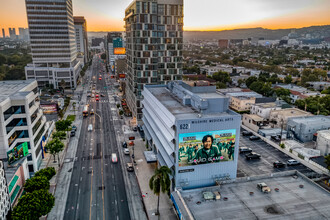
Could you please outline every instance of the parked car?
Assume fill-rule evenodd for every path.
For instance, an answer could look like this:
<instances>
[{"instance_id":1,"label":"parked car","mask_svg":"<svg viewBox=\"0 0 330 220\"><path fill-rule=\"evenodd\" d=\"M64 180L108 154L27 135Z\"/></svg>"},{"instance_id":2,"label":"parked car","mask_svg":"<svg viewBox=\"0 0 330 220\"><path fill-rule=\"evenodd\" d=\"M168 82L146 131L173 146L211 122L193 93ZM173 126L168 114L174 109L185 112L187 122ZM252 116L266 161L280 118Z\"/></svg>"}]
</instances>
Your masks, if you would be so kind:
<instances>
[{"instance_id":1,"label":"parked car","mask_svg":"<svg viewBox=\"0 0 330 220\"><path fill-rule=\"evenodd\" d=\"M286 165L282 162L280 161L276 161L273 163L273 167L276 168L284 168L285 166Z\"/></svg>"},{"instance_id":2,"label":"parked car","mask_svg":"<svg viewBox=\"0 0 330 220\"><path fill-rule=\"evenodd\" d=\"M248 131L244 131L242 132L243 136L251 136L254 134L252 132Z\"/></svg>"},{"instance_id":3,"label":"parked car","mask_svg":"<svg viewBox=\"0 0 330 220\"><path fill-rule=\"evenodd\" d=\"M103 94L99 95L102 97L105 97L105 95Z\"/></svg>"},{"instance_id":4,"label":"parked car","mask_svg":"<svg viewBox=\"0 0 330 220\"><path fill-rule=\"evenodd\" d=\"M75 136L75 131L72 130L70 134L70 138L71 137Z\"/></svg>"},{"instance_id":5,"label":"parked car","mask_svg":"<svg viewBox=\"0 0 330 220\"><path fill-rule=\"evenodd\" d=\"M250 153L245 155L245 156L247 160L256 159L260 159L261 155L254 152L252 152Z\"/></svg>"},{"instance_id":6,"label":"parked car","mask_svg":"<svg viewBox=\"0 0 330 220\"><path fill-rule=\"evenodd\" d=\"M255 135L251 136L248 138L252 141L261 139L260 138L259 136L253 136Z\"/></svg>"},{"instance_id":7,"label":"parked car","mask_svg":"<svg viewBox=\"0 0 330 220\"><path fill-rule=\"evenodd\" d=\"M118 161L118 159L116 153L112 153L111 159L112 157L112 163L117 163Z\"/></svg>"},{"instance_id":8,"label":"parked car","mask_svg":"<svg viewBox=\"0 0 330 220\"><path fill-rule=\"evenodd\" d=\"M124 153L125 155L129 155L130 153L130 152L128 148L124 148Z\"/></svg>"},{"instance_id":9,"label":"parked car","mask_svg":"<svg viewBox=\"0 0 330 220\"><path fill-rule=\"evenodd\" d=\"M248 147L241 147L240 146L239 151L240 154L247 153L251 153L252 151L252 149Z\"/></svg>"},{"instance_id":10,"label":"parked car","mask_svg":"<svg viewBox=\"0 0 330 220\"><path fill-rule=\"evenodd\" d=\"M137 127L133 127L133 131L136 132L138 130Z\"/></svg>"},{"instance_id":11,"label":"parked car","mask_svg":"<svg viewBox=\"0 0 330 220\"><path fill-rule=\"evenodd\" d=\"M270 187L268 187L266 183L262 182L263 183L259 183L258 182L257 187L261 192L266 193L270 193L271 191Z\"/></svg>"},{"instance_id":12,"label":"parked car","mask_svg":"<svg viewBox=\"0 0 330 220\"><path fill-rule=\"evenodd\" d=\"M76 131L77 129L78 128L74 125L71 127L71 131Z\"/></svg>"},{"instance_id":13,"label":"parked car","mask_svg":"<svg viewBox=\"0 0 330 220\"><path fill-rule=\"evenodd\" d=\"M272 135L271 138L271 140L278 142L282 141L281 140L281 138L277 135Z\"/></svg>"},{"instance_id":14,"label":"parked car","mask_svg":"<svg viewBox=\"0 0 330 220\"><path fill-rule=\"evenodd\" d=\"M123 148L127 148L127 143L125 142L123 142L122 145Z\"/></svg>"},{"instance_id":15,"label":"parked car","mask_svg":"<svg viewBox=\"0 0 330 220\"><path fill-rule=\"evenodd\" d=\"M92 131L93 129L93 125L91 124L89 124L88 129L88 131Z\"/></svg>"},{"instance_id":16,"label":"parked car","mask_svg":"<svg viewBox=\"0 0 330 220\"><path fill-rule=\"evenodd\" d=\"M99 101L99 98L96 98L96 101Z\"/></svg>"},{"instance_id":17,"label":"parked car","mask_svg":"<svg viewBox=\"0 0 330 220\"><path fill-rule=\"evenodd\" d=\"M287 165L289 166L293 166L301 164L300 163L300 162L293 159L291 159L287 161Z\"/></svg>"},{"instance_id":18,"label":"parked car","mask_svg":"<svg viewBox=\"0 0 330 220\"><path fill-rule=\"evenodd\" d=\"M134 171L134 168L132 163L127 163L127 171L132 172Z\"/></svg>"},{"instance_id":19,"label":"parked car","mask_svg":"<svg viewBox=\"0 0 330 220\"><path fill-rule=\"evenodd\" d=\"M140 125L137 126L140 132L143 132L143 127Z\"/></svg>"}]
</instances>

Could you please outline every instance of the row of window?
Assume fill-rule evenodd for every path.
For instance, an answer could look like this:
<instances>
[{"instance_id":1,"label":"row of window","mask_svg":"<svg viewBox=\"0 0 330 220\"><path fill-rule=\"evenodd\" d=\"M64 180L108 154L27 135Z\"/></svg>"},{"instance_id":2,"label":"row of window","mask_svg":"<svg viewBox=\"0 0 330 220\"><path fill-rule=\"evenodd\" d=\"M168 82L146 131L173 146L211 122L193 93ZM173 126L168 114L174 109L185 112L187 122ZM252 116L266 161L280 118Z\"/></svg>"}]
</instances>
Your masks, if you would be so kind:
<instances>
[{"instance_id":1,"label":"row of window","mask_svg":"<svg viewBox=\"0 0 330 220\"><path fill-rule=\"evenodd\" d=\"M26 0L26 3L27 7L35 7L32 5L66 5L66 2L55 2L43 1L45 2L41 1L36 1L30 0L32 1Z\"/></svg>"},{"instance_id":2,"label":"row of window","mask_svg":"<svg viewBox=\"0 0 330 220\"><path fill-rule=\"evenodd\" d=\"M32 45L31 48L32 50L37 49L68 49L71 47L66 45L52 46L36 46Z\"/></svg>"},{"instance_id":3,"label":"row of window","mask_svg":"<svg viewBox=\"0 0 330 220\"><path fill-rule=\"evenodd\" d=\"M30 32L30 35L35 35L33 34L38 35L38 34L41 35L47 34L56 35L67 35L70 33L67 31L62 31L64 32L58 31L49 32L45 31L40 31L36 32Z\"/></svg>"},{"instance_id":4,"label":"row of window","mask_svg":"<svg viewBox=\"0 0 330 220\"><path fill-rule=\"evenodd\" d=\"M4 117L6 121L11 115L16 114L24 114L25 112L25 106L12 106L4 112Z\"/></svg>"},{"instance_id":5,"label":"row of window","mask_svg":"<svg viewBox=\"0 0 330 220\"><path fill-rule=\"evenodd\" d=\"M27 6L26 9L29 10L66 10L66 8L64 7L54 7L38 6Z\"/></svg>"},{"instance_id":6,"label":"row of window","mask_svg":"<svg viewBox=\"0 0 330 220\"><path fill-rule=\"evenodd\" d=\"M70 55L43 55L41 56L37 55L33 55L33 58L69 58L72 56Z\"/></svg>"},{"instance_id":7,"label":"row of window","mask_svg":"<svg viewBox=\"0 0 330 220\"><path fill-rule=\"evenodd\" d=\"M70 41L31 41L31 44L44 44L48 45L59 44L61 45L70 44Z\"/></svg>"},{"instance_id":8,"label":"row of window","mask_svg":"<svg viewBox=\"0 0 330 220\"><path fill-rule=\"evenodd\" d=\"M30 39L35 39L33 40L40 39L42 40L43 39L69 39L69 36L30 36Z\"/></svg>"}]
</instances>

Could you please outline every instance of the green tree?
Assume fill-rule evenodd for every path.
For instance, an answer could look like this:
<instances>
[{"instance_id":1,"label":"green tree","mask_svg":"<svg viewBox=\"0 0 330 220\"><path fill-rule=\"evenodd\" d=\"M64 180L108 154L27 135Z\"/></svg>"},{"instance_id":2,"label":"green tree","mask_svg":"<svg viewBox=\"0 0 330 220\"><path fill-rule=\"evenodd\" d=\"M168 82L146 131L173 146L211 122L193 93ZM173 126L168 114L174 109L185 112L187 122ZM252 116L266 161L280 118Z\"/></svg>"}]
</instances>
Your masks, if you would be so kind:
<instances>
[{"instance_id":1,"label":"green tree","mask_svg":"<svg viewBox=\"0 0 330 220\"><path fill-rule=\"evenodd\" d=\"M66 133L63 131L56 131L58 132L54 132L52 136L54 138L60 138L58 139L62 140L66 139Z\"/></svg>"},{"instance_id":2,"label":"green tree","mask_svg":"<svg viewBox=\"0 0 330 220\"><path fill-rule=\"evenodd\" d=\"M227 88L226 84L222 82L217 82L216 84L216 88L219 89L223 89Z\"/></svg>"},{"instance_id":3,"label":"green tree","mask_svg":"<svg viewBox=\"0 0 330 220\"><path fill-rule=\"evenodd\" d=\"M104 52L101 56L101 59L105 60L106 58L106 54Z\"/></svg>"},{"instance_id":4,"label":"green tree","mask_svg":"<svg viewBox=\"0 0 330 220\"><path fill-rule=\"evenodd\" d=\"M171 184L169 175L171 174L171 170L166 166L162 166L162 167L156 169L154 175L150 178L149 182L149 186L152 191L153 189L154 194L158 196L157 208L156 215L159 215L159 204L160 192L165 193L169 193L170 191L170 186Z\"/></svg>"},{"instance_id":5,"label":"green tree","mask_svg":"<svg viewBox=\"0 0 330 220\"><path fill-rule=\"evenodd\" d=\"M214 73L212 76L212 78L218 82L221 82L227 84L225 83L230 83L231 81L230 75L226 72L221 71Z\"/></svg>"},{"instance_id":6,"label":"green tree","mask_svg":"<svg viewBox=\"0 0 330 220\"><path fill-rule=\"evenodd\" d=\"M289 89L279 88L278 87L275 91L275 92L277 96L277 97L281 97L290 96L291 93Z\"/></svg>"},{"instance_id":7,"label":"green tree","mask_svg":"<svg viewBox=\"0 0 330 220\"><path fill-rule=\"evenodd\" d=\"M252 76L246 79L246 85L249 89L250 87L250 85L254 82L255 82L259 79L257 77L253 76Z\"/></svg>"},{"instance_id":8,"label":"green tree","mask_svg":"<svg viewBox=\"0 0 330 220\"><path fill-rule=\"evenodd\" d=\"M56 162L55 159L56 154L57 154L63 150L64 148L64 144L57 138L56 138L52 140L46 144L45 149L46 147L49 151L54 157L54 162ZM58 161L58 164L60 164L60 161Z\"/></svg>"},{"instance_id":9,"label":"green tree","mask_svg":"<svg viewBox=\"0 0 330 220\"><path fill-rule=\"evenodd\" d=\"M63 93L66 87L66 83L64 79L62 79L60 83L60 85L63 91Z\"/></svg>"},{"instance_id":10,"label":"green tree","mask_svg":"<svg viewBox=\"0 0 330 220\"><path fill-rule=\"evenodd\" d=\"M291 75L287 75L284 79L284 83L287 84L291 84L292 82L292 76Z\"/></svg>"},{"instance_id":11,"label":"green tree","mask_svg":"<svg viewBox=\"0 0 330 220\"><path fill-rule=\"evenodd\" d=\"M52 177L56 174L55 168L53 167L49 167L42 169L36 172L34 176L34 177L43 176L47 178L48 180L49 181L50 181Z\"/></svg>"},{"instance_id":12,"label":"green tree","mask_svg":"<svg viewBox=\"0 0 330 220\"><path fill-rule=\"evenodd\" d=\"M327 166L327 168L330 172L330 155L323 157L325 158L325 162Z\"/></svg>"},{"instance_id":13,"label":"green tree","mask_svg":"<svg viewBox=\"0 0 330 220\"><path fill-rule=\"evenodd\" d=\"M205 63L205 65L211 65L211 63L208 59Z\"/></svg>"},{"instance_id":14,"label":"green tree","mask_svg":"<svg viewBox=\"0 0 330 220\"><path fill-rule=\"evenodd\" d=\"M51 194L46 190L36 190L38 191L34 191L31 193L27 193L20 198L18 204L14 208L12 214L12 219L15 220L29 219L30 220L39 220L40 217L45 215L49 213L53 207L55 203L55 199L53 195Z\"/></svg>"},{"instance_id":15,"label":"green tree","mask_svg":"<svg viewBox=\"0 0 330 220\"><path fill-rule=\"evenodd\" d=\"M249 87L250 89L258 93L262 93L263 85L264 87L264 82L260 81L256 81L252 83Z\"/></svg>"},{"instance_id":16,"label":"green tree","mask_svg":"<svg viewBox=\"0 0 330 220\"><path fill-rule=\"evenodd\" d=\"M72 123L72 121L70 120L59 120L61 121L57 121L55 124L57 132L58 131L68 131Z\"/></svg>"},{"instance_id":17,"label":"green tree","mask_svg":"<svg viewBox=\"0 0 330 220\"><path fill-rule=\"evenodd\" d=\"M27 180L24 186L24 190L27 192L31 193L31 192L43 189L48 191L50 186L48 178L44 176L39 176L35 177L35 176Z\"/></svg>"},{"instance_id":18,"label":"green tree","mask_svg":"<svg viewBox=\"0 0 330 220\"><path fill-rule=\"evenodd\" d=\"M298 76L299 75L299 71L297 69L290 67L286 69L286 73L289 75L294 76Z\"/></svg>"}]
</instances>

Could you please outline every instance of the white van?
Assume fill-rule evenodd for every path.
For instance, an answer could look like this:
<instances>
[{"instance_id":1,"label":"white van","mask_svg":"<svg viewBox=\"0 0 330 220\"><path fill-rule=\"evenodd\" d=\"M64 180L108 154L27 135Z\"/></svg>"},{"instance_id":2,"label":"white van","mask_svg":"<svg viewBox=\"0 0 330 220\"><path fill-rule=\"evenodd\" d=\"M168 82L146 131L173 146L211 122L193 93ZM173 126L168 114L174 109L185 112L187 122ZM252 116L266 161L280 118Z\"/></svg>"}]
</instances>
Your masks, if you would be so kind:
<instances>
[{"instance_id":1,"label":"white van","mask_svg":"<svg viewBox=\"0 0 330 220\"><path fill-rule=\"evenodd\" d=\"M89 124L88 129L88 131L92 131L93 129L93 125L91 124Z\"/></svg>"}]
</instances>

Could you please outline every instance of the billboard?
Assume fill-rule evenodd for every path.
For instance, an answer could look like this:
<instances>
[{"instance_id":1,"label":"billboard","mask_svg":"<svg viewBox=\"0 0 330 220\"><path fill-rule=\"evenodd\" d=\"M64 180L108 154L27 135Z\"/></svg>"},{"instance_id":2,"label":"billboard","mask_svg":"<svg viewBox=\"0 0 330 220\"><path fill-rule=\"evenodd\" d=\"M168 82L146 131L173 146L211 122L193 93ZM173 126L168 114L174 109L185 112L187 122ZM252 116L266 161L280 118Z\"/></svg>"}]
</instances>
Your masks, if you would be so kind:
<instances>
[{"instance_id":1,"label":"billboard","mask_svg":"<svg viewBox=\"0 0 330 220\"><path fill-rule=\"evenodd\" d=\"M43 104L41 105L40 105L42 109L44 114L56 114L57 112L57 104Z\"/></svg>"},{"instance_id":2,"label":"billboard","mask_svg":"<svg viewBox=\"0 0 330 220\"><path fill-rule=\"evenodd\" d=\"M114 48L114 54L117 55L125 55L126 51L126 49L121 47L122 48Z\"/></svg>"},{"instance_id":3,"label":"billboard","mask_svg":"<svg viewBox=\"0 0 330 220\"><path fill-rule=\"evenodd\" d=\"M119 74L119 78L125 78L126 76L126 74Z\"/></svg>"},{"instance_id":4,"label":"billboard","mask_svg":"<svg viewBox=\"0 0 330 220\"><path fill-rule=\"evenodd\" d=\"M28 150L28 144L29 143L25 142L19 145L20 146L15 147L11 150L7 152L8 163L10 164L16 161L25 156L29 153Z\"/></svg>"},{"instance_id":5,"label":"billboard","mask_svg":"<svg viewBox=\"0 0 330 220\"><path fill-rule=\"evenodd\" d=\"M190 133L179 134L179 146L178 159L179 167L190 166L213 163L229 161L233 161L234 157L236 134L236 129L229 130L225 130L213 131Z\"/></svg>"}]
</instances>

